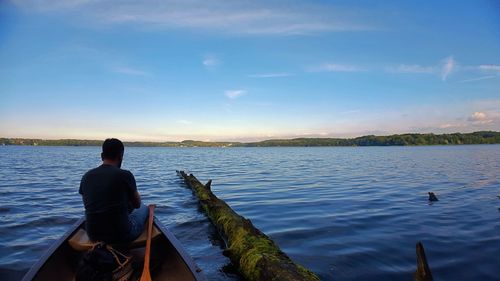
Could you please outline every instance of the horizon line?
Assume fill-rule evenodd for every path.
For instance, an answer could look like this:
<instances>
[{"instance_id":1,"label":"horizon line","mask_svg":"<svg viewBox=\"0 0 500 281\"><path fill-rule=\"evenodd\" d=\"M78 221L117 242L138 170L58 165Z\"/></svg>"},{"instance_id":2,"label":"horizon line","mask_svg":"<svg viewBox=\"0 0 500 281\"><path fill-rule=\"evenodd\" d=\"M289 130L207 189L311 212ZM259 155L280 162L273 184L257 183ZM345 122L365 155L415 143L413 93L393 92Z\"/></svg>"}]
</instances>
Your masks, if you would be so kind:
<instances>
[{"instance_id":1,"label":"horizon line","mask_svg":"<svg viewBox=\"0 0 500 281\"><path fill-rule=\"evenodd\" d=\"M263 138L259 140L249 141L240 141L218 140L207 140L185 139L180 141L170 140L155 141L149 140L127 140L121 139L122 142L127 143L141 142L144 143L180 143L189 141L207 143L242 143L240 144L257 143L267 141L287 140L304 139L340 139L347 140L366 137L371 136L380 137L384 137L406 135L442 135L465 134L471 134L485 132L500 133L500 131L488 130L479 130L481 131L465 132L441 133L425 132L427 133L404 133L384 134L378 135L372 134L362 135L350 137L335 137L331 136L329 137L321 136L287 137L267 138ZM0 136L0 139L34 140L49 141L63 141L67 140L86 141L103 141L106 139L97 139L75 138L48 138L26 137L8 137Z\"/></svg>"}]
</instances>

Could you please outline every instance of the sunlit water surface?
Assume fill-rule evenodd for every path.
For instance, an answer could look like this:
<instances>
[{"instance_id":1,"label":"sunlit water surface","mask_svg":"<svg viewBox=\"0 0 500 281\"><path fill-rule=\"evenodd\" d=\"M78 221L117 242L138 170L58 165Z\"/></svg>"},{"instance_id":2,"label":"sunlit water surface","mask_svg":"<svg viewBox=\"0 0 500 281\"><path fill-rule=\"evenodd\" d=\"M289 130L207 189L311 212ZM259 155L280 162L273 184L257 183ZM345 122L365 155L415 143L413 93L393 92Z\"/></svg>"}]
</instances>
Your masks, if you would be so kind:
<instances>
[{"instance_id":1,"label":"sunlit water surface","mask_svg":"<svg viewBox=\"0 0 500 281\"><path fill-rule=\"evenodd\" d=\"M123 167L134 173L145 203L157 203L157 217L174 233L210 280L238 280L237 276L221 269L230 262L222 254L221 242L206 218L197 208L197 201L176 174L174 170L183 169L192 172L203 182L213 178L212 191L272 238L290 257L314 271L324 280L412 280L412 273L415 269L415 243L423 241L435 280L498 280L500 264L500 185L500 145L471 146L306 148L127 148ZM0 280L19 280L28 269L83 213L81 198L77 192L80 179L85 171L100 164L99 147L26 147L6 146L0 149ZM427 191L434 191L441 200L432 204L427 201Z\"/></svg>"}]
</instances>

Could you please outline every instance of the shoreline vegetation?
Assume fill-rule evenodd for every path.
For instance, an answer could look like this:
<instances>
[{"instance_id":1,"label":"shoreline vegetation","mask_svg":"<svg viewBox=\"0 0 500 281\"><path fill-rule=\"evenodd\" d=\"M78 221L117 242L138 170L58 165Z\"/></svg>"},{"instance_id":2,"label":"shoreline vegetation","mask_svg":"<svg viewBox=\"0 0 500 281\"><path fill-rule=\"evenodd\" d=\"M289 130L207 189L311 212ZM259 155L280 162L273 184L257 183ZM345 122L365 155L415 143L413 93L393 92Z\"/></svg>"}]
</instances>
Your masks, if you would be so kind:
<instances>
[{"instance_id":1,"label":"shoreline vegetation","mask_svg":"<svg viewBox=\"0 0 500 281\"><path fill-rule=\"evenodd\" d=\"M492 131L480 131L471 133L433 134L399 134L384 136L369 135L353 138L304 138L282 139L274 139L255 142L210 142L190 140L186 140L179 142L124 142L125 145L131 147L304 147L339 146L410 146L433 145L454 145L477 144L500 144L500 132ZM50 140L22 138L0 138L0 145L51 146L101 146L104 140L90 140L68 139Z\"/></svg>"}]
</instances>

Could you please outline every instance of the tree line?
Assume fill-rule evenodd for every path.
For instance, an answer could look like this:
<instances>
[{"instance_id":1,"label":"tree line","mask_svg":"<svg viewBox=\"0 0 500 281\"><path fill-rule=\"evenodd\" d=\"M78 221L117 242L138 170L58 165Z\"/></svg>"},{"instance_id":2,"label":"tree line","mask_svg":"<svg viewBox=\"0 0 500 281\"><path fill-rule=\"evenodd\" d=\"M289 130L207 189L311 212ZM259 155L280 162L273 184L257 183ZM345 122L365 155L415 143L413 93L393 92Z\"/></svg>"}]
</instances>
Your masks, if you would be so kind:
<instances>
[{"instance_id":1,"label":"tree line","mask_svg":"<svg viewBox=\"0 0 500 281\"><path fill-rule=\"evenodd\" d=\"M289 147L296 146L303 147L326 146L407 146L430 145L451 145L474 144L500 144L500 132L490 131L481 131L470 133L434 134L398 134L386 136L380 136L370 135L353 138L303 138L266 140L257 142L241 143L243 142L205 142L201 141L187 140L180 142L124 142L125 146L146 147ZM61 146L102 146L102 140L86 140L70 139L50 140L18 138L0 138L0 145Z\"/></svg>"}]
</instances>

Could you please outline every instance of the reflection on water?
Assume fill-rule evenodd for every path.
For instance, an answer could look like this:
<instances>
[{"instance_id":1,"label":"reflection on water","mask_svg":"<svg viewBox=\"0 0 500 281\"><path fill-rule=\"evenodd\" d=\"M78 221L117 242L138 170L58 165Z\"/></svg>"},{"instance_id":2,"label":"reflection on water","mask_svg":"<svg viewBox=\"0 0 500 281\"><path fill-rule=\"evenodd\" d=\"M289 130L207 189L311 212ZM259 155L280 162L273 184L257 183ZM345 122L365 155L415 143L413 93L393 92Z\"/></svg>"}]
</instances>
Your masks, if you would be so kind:
<instances>
[{"instance_id":1,"label":"reflection on water","mask_svg":"<svg viewBox=\"0 0 500 281\"><path fill-rule=\"evenodd\" d=\"M213 179L212 190L277 242L281 248L295 260L316 272L324 280L410 280L415 267L415 242L423 241L435 280L497 280L500 246L500 199L500 145L477 146L300 148L127 148L123 167L134 173L145 203L157 203L157 217L173 231L210 280L238 280L235 275L222 270L229 262L222 254L222 243L204 215L198 211L197 203L191 193L176 175L175 170L183 169L192 172L202 181ZM85 171L99 164L99 147L10 147L0 149L0 280L19 280L23 274L68 227L84 213L81 199L77 192L80 178ZM434 191L441 201L428 204L427 191Z\"/></svg>"}]
</instances>

